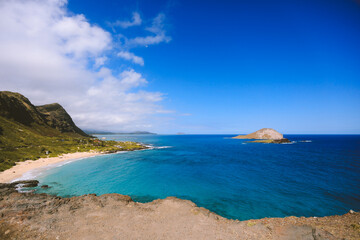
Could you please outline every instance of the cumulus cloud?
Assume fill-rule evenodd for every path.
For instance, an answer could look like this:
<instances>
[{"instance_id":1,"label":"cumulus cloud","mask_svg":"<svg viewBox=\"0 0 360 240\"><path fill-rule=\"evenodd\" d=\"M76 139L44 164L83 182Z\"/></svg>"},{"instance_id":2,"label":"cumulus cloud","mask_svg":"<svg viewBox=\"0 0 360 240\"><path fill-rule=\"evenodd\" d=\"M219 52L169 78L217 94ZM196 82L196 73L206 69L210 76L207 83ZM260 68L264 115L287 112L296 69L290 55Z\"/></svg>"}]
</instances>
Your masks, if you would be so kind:
<instances>
[{"instance_id":1,"label":"cumulus cloud","mask_svg":"<svg viewBox=\"0 0 360 240\"><path fill-rule=\"evenodd\" d=\"M122 58L126 60L129 60L133 62L134 63L138 64L142 66L144 66L144 61L142 57L137 56L130 52L126 51L122 51L117 54L117 55Z\"/></svg>"},{"instance_id":2,"label":"cumulus cloud","mask_svg":"<svg viewBox=\"0 0 360 240\"><path fill-rule=\"evenodd\" d=\"M131 39L128 40L127 44L130 46L144 46L161 43L162 42L167 42L171 41L171 37L166 35L166 31L164 29L164 25L165 15L161 13L156 17L154 18L151 26L144 29L154 34L149 36L143 37L138 37Z\"/></svg>"},{"instance_id":3,"label":"cumulus cloud","mask_svg":"<svg viewBox=\"0 0 360 240\"><path fill-rule=\"evenodd\" d=\"M73 117L74 121L82 128L86 128L121 131L150 129L154 124L151 120L153 114L163 110L159 102L163 99L163 94L158 92L149 92L142 89L147 83L146 79L139 73L124 66L126 70L118 73L111 69L104 67L105 62L110 61L105 53L114 51L114 41L111 34L103 29L90 23L83 14L70 14L66 7L67 1L63 0L51 0L47 1L33 0L13 0L11 1L0 1L0 90L16 91L25 95L35 104L44 104L54 102L58 102L64 106ZM143 59L129 53L126 58L143 66ZM134 14L132 24L140 22Z\"/></svg>"},{"instance_id":4,"label":"cumulus cloud","mask_svg":"<svg viewBox=\"0 0 360 240\"><path fill-rule=\"evenodd\" d=\"M94 67L96 68L100 68L99 67L104 65L108 58L104 56L103 57L99 57L95 59Z\"/></svg>"},{"instance_id":5,"label":"cumulus cloud","mask_svg":"<svg viewBox=\"0 0 360 240\"><path fill-rule=\"evenodd\" d=\"M111 25L115 26L119 26L123 28L127 28L129 27L141 25L142 21L142 20L139 13L135 12L133 12L132 21L117 21Z\"/></svg>"}]
</instances>

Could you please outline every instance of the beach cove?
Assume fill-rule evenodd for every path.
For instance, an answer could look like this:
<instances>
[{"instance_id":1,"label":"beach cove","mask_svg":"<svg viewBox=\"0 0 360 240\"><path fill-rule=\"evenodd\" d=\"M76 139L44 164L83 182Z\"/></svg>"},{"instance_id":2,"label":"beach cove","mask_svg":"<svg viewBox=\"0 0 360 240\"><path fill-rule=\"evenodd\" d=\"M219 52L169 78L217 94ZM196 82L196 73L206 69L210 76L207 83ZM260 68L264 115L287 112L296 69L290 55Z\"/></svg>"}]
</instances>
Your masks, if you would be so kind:
<instances>
[{"instance_id":1,"label":"beach cove","mask_svg":"<svg viewBox=\"0 0 360 240\"><path fill-rule=\"evenodd\" d=\"M11 182L17 179L25 179L21 177L28 172L37 169L47 167L47 166L63 162L68 161L85 158L96 156L104 153L96 152L92 151L93 152L80 152L64 154L57 157L42 158L35 160L29 160L21 162L17 162L15 166L0 173L0 183L6 183Z\"/></svg>"}]
</instances>

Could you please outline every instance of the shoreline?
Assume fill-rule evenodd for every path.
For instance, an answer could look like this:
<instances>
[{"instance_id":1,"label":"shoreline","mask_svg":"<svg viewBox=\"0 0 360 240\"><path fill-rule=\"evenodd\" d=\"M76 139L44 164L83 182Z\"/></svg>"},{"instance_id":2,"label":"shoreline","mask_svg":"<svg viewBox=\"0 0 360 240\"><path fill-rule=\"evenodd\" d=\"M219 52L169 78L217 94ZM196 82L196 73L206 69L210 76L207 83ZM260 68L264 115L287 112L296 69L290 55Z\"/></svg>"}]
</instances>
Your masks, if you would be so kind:
<instances>
[{"instance_id":1,"label":"shoreline","mask_svg":"<svg viewBox=\"0 0 360 240\"><path fill-rule=\"evenodd\" d=\"M16 165L0 173L0 183L9 183L20 178L25 174L30 171L40 168L48 166L54 164L66 161L78 159L91 157L104 154L106 154L102 152L91 151L89 152L79 152L63 154L56 157L42 158L35 160L29 160L21 162L16 162Z\"/></svg>"},{"instance_id":2,"label":"shoreline","mask_svg":"<svg viewBox=\"0 0 360 240\"><path fill-rule=\"evenodd\" d=\"M0 221L0 239L86 239L90 238L95 239L210 239L247 239L251 240L286 239L311 239L315 240L360 239L360 213L352 211L342 215L335 215L323 217L296 217L292 216L281 218L265 218L241 221L228 219L206 209L198 206L190 200L184 200L174 197L168 197L164 199L159 199L146 203L134 202L129 196L115 193L102 195L88 194L76 197L66 198L45 194L29 193L18 193L15 184L0 184L0 215L4 221ZM26 181L32 185L38 181Z\"/></svg>"},{"instance_id":3,"label":"shoreline","mask_svg":"<svg viewBox=\"0 0 360 240\"><path fill-rule=\"evenodd\" d=\"M67 239L75 235L80 239L84 239L89 236L88 224L94 225L106 220L109 226L103 225L99 227L101 231L91 232L91 236L107 239L114 238L120 235L130 239L144 238L151 235L152 240L165 235L164 239L182 239L185 235L187 239L216 239L220 236L226 239L237 239L241 236L247 239L289 239L294 236L310 239L357 239L360 235L360 213L352 211L343 215L333 215L322 217L296 217L292 216L276 218L270 218L252 219L240 221L226 218L197 205L191 201L172 197L168 197L164 199L157 199L147 203L134 202L130 196L115 193L99 195L89 194L68 198L59 197L46 194L28 193L24 194L17 191L15 186L7 186L1 183L16 181L30 171L63 162L107 154L103 152L90 151L64 154L57 157L41 158L37 160L29 160L22 162L18 162L12 168L0 173L0 205L5 206L0 213L7 221L0 223L0 239L14 235L26 238L36 238L41 235L45 239L59 239ZM41 231L37 230L44 227L44 219L51 219L58 223L55 228L51 224L45 226L48 231ZM193 228L199 221L204 222L204 226ZM111 230L117 229L116 234L102 234ZM139 235L133 235L140 227L144 228ZM135 226L132 230L127 219L132 219L131 224ZM40 204L44 209L40 211L36 210ZM24 205L33 211L24 211ZM36 229L30 232L23 230L28 228ZM20 225L21 219L28 219ZM76 226L68 223L78 222ZM2 194L7 198L1 198Z\"/></svg>"}]
</instances>

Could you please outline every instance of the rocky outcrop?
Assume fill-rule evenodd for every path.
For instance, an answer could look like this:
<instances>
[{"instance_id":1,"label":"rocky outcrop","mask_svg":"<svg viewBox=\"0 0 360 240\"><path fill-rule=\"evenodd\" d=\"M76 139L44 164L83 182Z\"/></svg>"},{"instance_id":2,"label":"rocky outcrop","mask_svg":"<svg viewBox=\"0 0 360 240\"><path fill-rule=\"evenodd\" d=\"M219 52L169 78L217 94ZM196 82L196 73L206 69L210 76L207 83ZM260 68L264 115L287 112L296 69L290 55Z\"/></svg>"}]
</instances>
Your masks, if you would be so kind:
<instances>
[{"instance_id":1,"label":"rocky outcrop","mask_svg":"<svg viewBox=\"0 0 360 240\"><path fill-rule=\"evenodd\" d=\"M290 140L286 138L281 138L283 139L276 139L272 140L274 144L275 143L280 144L287 143L291 143L291 141Z\"/></svg>"},{"instance_id":2,"label":"rocky outcrop","mask_svg":"<svg viewBox=\"0 0 360 240\"><path fill-rule=\"evenodd\" d=\"M13 192L17 192L16 189L16 188L20 186L23 187L34 187L38 186L39 181L35 180L20 180L22 181L17 181L10 183L0 183L0 196L3 195L5 195Z\"/></svg>"},{"instance_id":3,"label":"rocky outcrop","mask_svg":"<svg viewBox=\"0 0 360 240\"><path fill-rule=\"evenodd\" d=\"M271 128L264 128L252 133L251 133L247 135L239 135L232 138L239 139L266 139L279 140L283 139L283 134L282 134Z\"/></svg>"},{"instance_id":4,"label":"rocky outcrop","mask_svg":"<svg viewBox=\"0 0 360 240\"><path fill-rule=\"evenodd\" d=\"M299 218L295 217L279 218L266 218L257 220L241 221L226 219L201 207L197 207L193 202L172 197L157 200L147 203L136 203L128 196L117 194L106 194L99 196L91 194L78 197L64 198L45 194L25 193L18 193L15 189L17 185L25 182L7 184L0 184L0 239L134 239L254 239L258 240L265 239L315 239L319 240L326 239L360 239L358 228L360 219L360 214L355 212L343 215L319 218Z\"/></svg>"}]
</instances>

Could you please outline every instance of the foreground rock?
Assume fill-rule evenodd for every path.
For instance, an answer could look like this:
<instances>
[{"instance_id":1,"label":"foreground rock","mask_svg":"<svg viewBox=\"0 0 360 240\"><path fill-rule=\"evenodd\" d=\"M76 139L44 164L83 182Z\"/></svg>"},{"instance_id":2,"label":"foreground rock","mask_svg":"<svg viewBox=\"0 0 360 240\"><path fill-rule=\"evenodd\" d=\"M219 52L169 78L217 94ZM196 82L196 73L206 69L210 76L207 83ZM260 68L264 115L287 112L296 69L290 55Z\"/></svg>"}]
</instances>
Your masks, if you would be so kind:
<instances>
[{"instance_id":1,"label":"foreground rock","mask_svg":"<svg viewBox=\"0 0 360 240\"><path fill-rule=\"evenodd\" d=\"M271 128L264 128L252 133L251 133L247 135L239 135L232 138L239 139L267 139L278 140L283 139L283 134L282 134Z\"/></svg>"},{"instance_id":2,"label":"foreground rock","mask_svg":"<svg viewBox=\"0 0 360 240\"><path fill-rule=\"evenodd\" d=\"M295 217L281 218L266 218L258 220L242 221L228 220L203 208L196 206L193 202L172 197L143 204L134 202L129 196L117 194L108 194L97 196L93 194L69 198L62 198L45 194L19 193L15 190L16 185L24 182L13 184L0 184L0 239L148 239L280 239L360 239L359 224L360 214L355 212L343 215L319 218L299 218Z\"/></svg>"}]
</instances>

